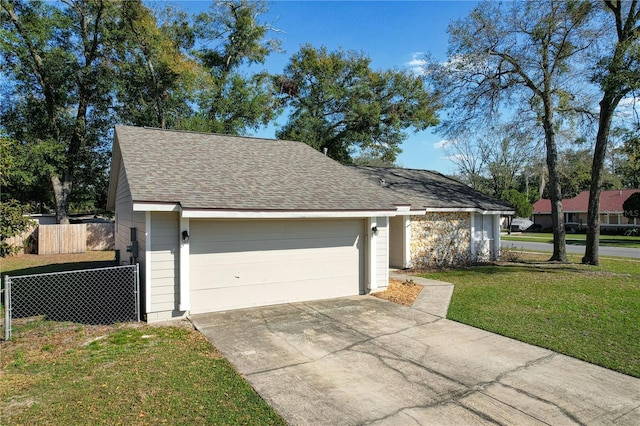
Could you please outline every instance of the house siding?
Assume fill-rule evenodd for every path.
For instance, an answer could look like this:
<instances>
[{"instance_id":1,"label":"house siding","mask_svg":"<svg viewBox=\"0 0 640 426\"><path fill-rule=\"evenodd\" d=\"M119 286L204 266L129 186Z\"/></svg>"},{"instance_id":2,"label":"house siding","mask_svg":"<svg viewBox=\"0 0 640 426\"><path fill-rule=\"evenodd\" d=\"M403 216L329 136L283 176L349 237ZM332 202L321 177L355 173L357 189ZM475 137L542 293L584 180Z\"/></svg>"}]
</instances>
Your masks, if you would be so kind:
<instances>
[{"instance_id":1,"label":"house siding","mask_svg":"<svg viewBox=\"0 0 640 426\"><path fill-rule=\"evenodd\" d=\"M150 290L151 294L150 309L147 315L147 322L159 321L182 317L184 312L179 311L179 281L180 271L179 214L175 212L151 212L151 245L149 254L151 281Z\"/></svg>"},{"instance_id":2,"label":"house siding","mask_svg":"<svg viewBox=\"0 0 640 426\"><path fill-rule=\"evenodd\" d=\"M405 263L405 249L404 247L406 243L405 234L405 216L397 216L389 218L389 266L396 268L404 268L408 266Z\"/></svg>"},{"instance_id":3,"label":"house siding","mask_svg":"<svg viewBox=\"0 0 640 426\"><path fill-rule=\"evenodd\" d=\"M440 212L434 213L428 212L423 216L411 216L411 231L410 254L412 267L417 269L466 264L472 262L471 243L471 213L463 212Z\"/></svg>"},{"instance_id":4,"label":"house siding","mask_svg":"<svg viewBox=\"0 0 640 426\"><path fill-rule=\"evenodd\" d=\"M145 278L144 274L146 262L146 235L145 212L133 212L133 202L123 162L121 159L120 163L115 205L116 220L115 225L115 249L119 251L121 264L128 264L132 263L131 253L127 252L127 247L131 245L131 229L136 227L136 238L138 242L138 257L136 260L140 265L140 288L144 289ZM144 306L144 300L141 300L141 306Z\"/></svg>"}]
</instances>

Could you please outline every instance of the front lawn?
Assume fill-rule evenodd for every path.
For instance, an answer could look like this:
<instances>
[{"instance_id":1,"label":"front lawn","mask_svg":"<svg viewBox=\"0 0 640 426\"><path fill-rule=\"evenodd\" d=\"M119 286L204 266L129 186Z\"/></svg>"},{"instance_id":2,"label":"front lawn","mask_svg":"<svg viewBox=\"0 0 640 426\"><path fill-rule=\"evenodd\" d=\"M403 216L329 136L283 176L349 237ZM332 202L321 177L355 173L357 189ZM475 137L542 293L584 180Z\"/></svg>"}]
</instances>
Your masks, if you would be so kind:
<instances>
[{"instance_id":1,"label":"front lawn","mask_svg":"<svg viewBox=\"0 0 640 426\"><path fill-rule=\"evenodd\" d=\"M51 255L23 254L0 258L0 271L3 275L25 275L65 271L77 269L84 269L114 266L115 262L115 256L114 251L89 251L84 253L72 254Z\"/></svg>"},{"instance_id":2,"label":"front lawn","mask_svg":"<svg viewBox=\"0 0 640 426\"><path fill-rule=\"evenodd\" d=\"M283 420L274 412L206 339L186 322L164 327L133 323L110 326L95 326L45 321L40 317L14 319L12 340L0 343L0 424L182 424L189 425L284 424ZM22 255L0 259L0 267L3 274L18 275L100 267L113 265L113 251L65 255Z\"/></svg>"},{"instance_id":3,"label":"front lawn","mask_svg":"<svg viewBox=\"0 0 640 426\"><path fill-rule=\"evenodd\" d=\"M575 264L545 264L546 255L522 254L524 262L520 263L473 267L459 270L428 273L423 277L454 283L455 287L447 318L553 350L640 378L640 261L628 259L601 259L601 267L578 265L579 257L571 258Z\"/></svg>"},{"instance_id":4,"label":"front lawn","mask_svg":"<svg viewBox=\"0 0 640 426\"><path fill-rule=\"evenodd\" d=\"M57 323L35 320L21 328L14 339L0 343L0 418L2 424L178 424L192 425L285 424L282 420L255 392L207 340L199 333L185 326L157 327L139 324L128 324L116 326L87 326Z\"/></svg>"}]
</instances>

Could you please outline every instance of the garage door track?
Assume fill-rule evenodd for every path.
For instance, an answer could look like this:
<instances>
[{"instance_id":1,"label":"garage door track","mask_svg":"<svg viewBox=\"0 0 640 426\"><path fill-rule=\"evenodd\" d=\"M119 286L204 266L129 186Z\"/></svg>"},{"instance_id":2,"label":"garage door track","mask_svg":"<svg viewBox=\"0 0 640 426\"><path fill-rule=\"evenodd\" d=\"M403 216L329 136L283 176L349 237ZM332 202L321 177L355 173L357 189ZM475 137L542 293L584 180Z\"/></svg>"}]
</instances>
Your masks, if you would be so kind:
<instances>
[{"instance_id":1,"label":"garage door track","mask_svg":"<svg viewBox=\"0 0 640 426\"><path fill-rule=\"evenodd\" d=\"M368 295L192 316L193 324L211 340L266 401L276 409L290 425L344 425L367 424L383 425L510 424L601 424L640 425L640 380L543 349L458 323L415 309L404 307Z\"/></svg>"}]
</instances>

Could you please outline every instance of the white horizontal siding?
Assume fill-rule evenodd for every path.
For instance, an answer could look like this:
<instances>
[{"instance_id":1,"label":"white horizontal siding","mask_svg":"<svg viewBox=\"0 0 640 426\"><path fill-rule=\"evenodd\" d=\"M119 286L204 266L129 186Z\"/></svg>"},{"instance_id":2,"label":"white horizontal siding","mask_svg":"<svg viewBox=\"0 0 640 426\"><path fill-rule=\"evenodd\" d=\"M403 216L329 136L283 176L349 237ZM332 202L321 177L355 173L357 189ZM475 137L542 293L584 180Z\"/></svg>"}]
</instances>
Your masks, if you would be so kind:
<instances>
[{"instance_id":1,"label":"white horizontal siding","mask_svg":"<svg viewBox=\"0 0 640 426\"><path fill-rule=\"evenodd\" d=\"M151 278L150 289L151 293L150 308L146 319L151 322L183 316L183 313L178 311L179 293L179 214L175 212L151 212L151 244L149 257Z\"/></svg>"}]
</instances>

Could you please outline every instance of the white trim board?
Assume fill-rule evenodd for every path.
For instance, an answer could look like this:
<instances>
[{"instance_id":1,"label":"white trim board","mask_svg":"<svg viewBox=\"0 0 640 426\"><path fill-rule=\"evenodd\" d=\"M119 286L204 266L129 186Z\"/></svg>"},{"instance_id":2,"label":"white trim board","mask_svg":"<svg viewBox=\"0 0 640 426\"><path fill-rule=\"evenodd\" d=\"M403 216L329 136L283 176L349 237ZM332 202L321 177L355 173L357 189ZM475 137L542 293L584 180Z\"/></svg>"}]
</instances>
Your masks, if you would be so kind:
<instances>
[{"instance_id":1,"label":"white trim board","mask_svg":"<svg viewBox=\"0 0 640 426\"><path fill-rule=\"evenodd\" d=\"M484 215L514 215L516 211L496 211L484 210L477 208L427 208L422 210L415 210L411 211L411 215L422 214L429 212L440 212L444 213L451 212L463 212L478 213Z\"/></svg>"},{"instance_id":2,"label":"white trim board","mask_svg":"<svg viewBox=\"0 0 640 426\"><path fill-rule=\"evenodd\" d=\"M397 211L240 211L218 210L192 210L182 209L182 218L198 218L205 219L209 218L216 219L300 219L323 218L364 218L386 216L395 216Z\"/></svg>"}]
</instances>

